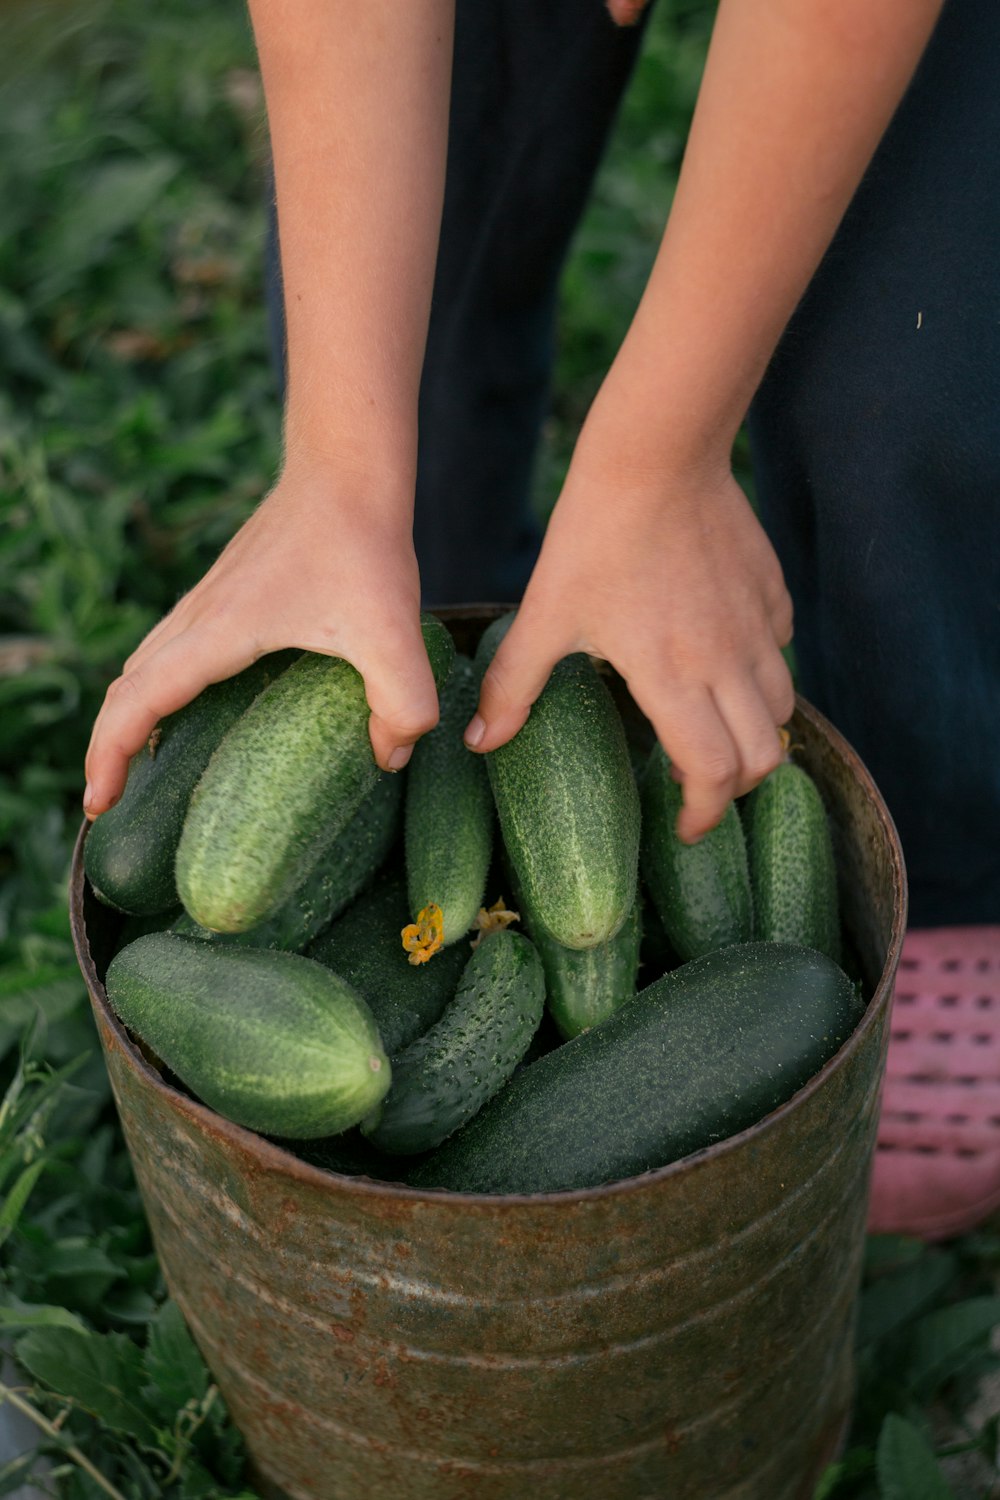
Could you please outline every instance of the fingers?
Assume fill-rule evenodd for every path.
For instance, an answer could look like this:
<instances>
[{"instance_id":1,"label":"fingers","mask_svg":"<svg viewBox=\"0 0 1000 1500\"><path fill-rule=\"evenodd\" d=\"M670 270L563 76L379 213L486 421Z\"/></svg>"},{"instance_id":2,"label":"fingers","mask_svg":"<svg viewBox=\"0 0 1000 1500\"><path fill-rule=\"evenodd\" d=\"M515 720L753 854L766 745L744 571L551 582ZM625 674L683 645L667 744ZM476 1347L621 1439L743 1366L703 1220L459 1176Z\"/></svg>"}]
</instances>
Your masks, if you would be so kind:
<instances>
[{"instance_id":1,"label":"fingers","mask_svg":"<svg viewBox=\"0 0 1000 1500\"><path fill-rule=\"evenodd\" d=\"M221 641L184 632L144 658L141 664L128 667L110 686L94 726L85 762L87 781L83 809L91 819L110 808L121 797L127 778L129 760L146 742L161 719L187 705L211 682L219 681L245 668L253 659L253 651L246 645L237 655Z\"/></svg>"},{"instance_id":2,"label":"fingers","mask_svg":"<svg viewBox=\"0 0 1000 1500\"><path fill-rule=\"evenodd\" d=\"M631 26L636 24L649 0L607 0L607 7L615 23L620 26Z\"/></svg>"},{"instance_id":3,"label":"fingers","mask_svg":"<svg viewBox=\"0 0 1000 1500\"><path fill-rule=\"evenodd\" d=\"M762 664L741 676L732 676L719 685L679 689L675 683L660 683L651 689L630 680L632 694L650 719L671 762L672 775L683 785L684 795L677 831L683 842L695 843L720 821L730 800L746 794L779 764L784 754L777 727L791 717L794 706L794 692L788 668L777 651Z\"/></svg>"},{"instance_id":4,"label":"fingers","mask_svg":"<svg viewBox=\"0 0 1000 1500\"><path fill-rule=\"evenodd\" d=\"M526 622L520 611L503 639L483 679L477 713L465 731L465 743L469 748L482 752L491 751L511 739L526 721L532 705L546 684L554 666L568 652L561 646L549 642Z\"/></svg>"},{"instance_id":5,"label":"fingers","mask_svg":"<svg viewBox=\"0 0 1000 1500\"><path fill-rule=\"evenodd\" d=\"M398 771L409 761L416 740L437 724L439 713L437 691L418 622L415 618L411 625L383 635L354 663L364 678L368 703L372 711L369 723L369 734L376 761L383 770Z\"/></svg>"}]
</instances>

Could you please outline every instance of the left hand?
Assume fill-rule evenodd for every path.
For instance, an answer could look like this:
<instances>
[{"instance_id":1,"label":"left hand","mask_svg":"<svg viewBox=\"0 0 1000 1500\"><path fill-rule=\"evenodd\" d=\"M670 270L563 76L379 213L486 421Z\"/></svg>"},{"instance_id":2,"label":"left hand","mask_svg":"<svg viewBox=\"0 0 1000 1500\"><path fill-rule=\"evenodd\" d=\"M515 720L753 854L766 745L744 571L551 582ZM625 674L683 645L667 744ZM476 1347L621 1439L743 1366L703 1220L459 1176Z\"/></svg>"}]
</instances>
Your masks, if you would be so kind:
<instances>
[{"instance_id":1,"label":"left hand","mask_svg":"<svg viewBox=\"0 0 1000 1500\"><path fill-rule=\"evenodd\" d=\"M523 602L484 679L478 714L466 734L470 747L487 752L506 742L519 730L558 659L580 650L609 661L626 681L633 698L649 718L684 787L684 804L677 827L682 840L694 842L719 822L729 801L754 787L783 757L777 729L794 711L794 690L781 649L791 639L792 609L777 558L727 463L632 469L606 445L599 455L581 438Z\"/></svg>"}]
</instances>

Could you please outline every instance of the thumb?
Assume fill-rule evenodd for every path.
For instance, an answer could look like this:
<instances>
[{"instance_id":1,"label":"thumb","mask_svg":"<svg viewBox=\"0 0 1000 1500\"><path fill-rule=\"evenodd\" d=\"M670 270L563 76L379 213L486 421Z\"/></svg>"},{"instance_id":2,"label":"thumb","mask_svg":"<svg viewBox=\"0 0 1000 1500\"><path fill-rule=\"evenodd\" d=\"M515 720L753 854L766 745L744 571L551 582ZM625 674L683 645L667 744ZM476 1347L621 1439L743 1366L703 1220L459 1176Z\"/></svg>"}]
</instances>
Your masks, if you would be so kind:
<instances>
[{"instance_id":1,"label":"thumb","mask_svg":"<svg viewBox=\"0 0 1000 1500\"><path fill-rule=\"evenodd\" d=\"M373 645L370 636L364 660L356 663L364 679L367 699L370 709L369 734L375 759L383 770L398 771L408 763L416 739L436 725L439 715L437 691L418 620L415 616L412 625Z\"/></svg>"},{"instance_id":2,"label":"thumb","mask_svg":"<svg viewBox=\"0 0 1000 1500\"><path fill-rule=\"evenodd\" d=\"M469 748L482 752L490 751L512 739L527 719L531 707L545 686L553 668L566 652L555 640L546 638L527 626L519 612L504 637L483 677L477 714L466 729L465 742Z\"/></svg>"}]
</instances>

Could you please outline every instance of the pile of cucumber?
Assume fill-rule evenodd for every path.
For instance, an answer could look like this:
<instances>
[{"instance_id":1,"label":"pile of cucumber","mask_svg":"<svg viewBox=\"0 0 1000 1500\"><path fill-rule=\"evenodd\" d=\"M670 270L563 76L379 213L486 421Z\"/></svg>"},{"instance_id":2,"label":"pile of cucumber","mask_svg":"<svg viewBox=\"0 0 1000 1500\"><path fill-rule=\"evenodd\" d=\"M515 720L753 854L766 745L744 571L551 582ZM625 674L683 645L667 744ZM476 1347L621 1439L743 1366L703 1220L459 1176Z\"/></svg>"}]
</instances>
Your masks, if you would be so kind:
<instances>
[{"instance_id":1,"label":"pile of cucumber","mask_svg":"<svg viewBox=\"0 0 1000 1500\"><path fill-rule=\"evenodd\" d=\"M662 749L631 746L613 698L594 664L583 654L559 662L518 736L486 757L467 752L461 736L477 702L480 679L511 618L488 627L474 661L457 655L446 627L427 615L422 629L441 698L440 724L420 741L404 774L380 773L371 753L363 679L347 662L311 653L277 652L168 718L133 762L124 796L87 834L85 870L97 898L127 915L104 982L112 1008L176 1081L229 1120L282 1141L320 1165L429 1189L518 1194L581 1188L655 1169L751 1125L792 1096L848 1038L864 1011L857 987L842 970L834 859L824 806L810 776L789 758L695 847L680 844L674 828L681 794Z\"/></svg>"}]
</instances>

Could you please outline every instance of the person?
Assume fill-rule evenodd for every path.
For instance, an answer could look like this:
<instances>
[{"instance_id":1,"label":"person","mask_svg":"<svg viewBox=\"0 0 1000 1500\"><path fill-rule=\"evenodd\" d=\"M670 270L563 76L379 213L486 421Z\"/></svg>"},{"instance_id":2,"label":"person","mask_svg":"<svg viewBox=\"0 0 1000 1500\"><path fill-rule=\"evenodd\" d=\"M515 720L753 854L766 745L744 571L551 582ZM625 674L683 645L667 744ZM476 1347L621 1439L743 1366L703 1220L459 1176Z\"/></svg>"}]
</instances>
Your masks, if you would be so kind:
<instances>
[{"instance_id":1,"label":"person","mask_svg":"<svg viewBox=\"0 0 1000 1500\"><path fill-rule=\"evenodd\" d=\"M990 0L856 0L720 0L673 207L640 305L585 420L544 539L534 534L527 498L531 459L546 404L558 274L638 45L638 0L499 0L366 0L249 0L270 120L283 290L275 336L287 339L283 467L275 486L208 571L129 657L97 716L87 760L86 814L96 817L121 795L130 759L162 717L263 653L289 645L347 657L365 677L377 763L398 770L438 713L418 626L422 582L428 601L524 598L486 678L466 743L487 752L516 734L557 659L581 649L611 661L654 726L684 788L679 834L694 842L777 764L794 690L782 650L794 636L802 689L860 749L898 820L910 869L913 923L903 961L914 1024L893 1043L871 1224L926 1234L954 1233L1000 1204L998 1125L975 1113L1000 1082L1000 1042L956 1046L966 1072L958 1075L934 1037L942 994L931 967L959 959L976 979L950 1013L951 1034L981 1035L1000 999L1000 759L996 755L998 561L996 235L999 95L988 72L1000 25ZM761 521L733 478L731 444L749 409Z\"/></svg>"}]
</instances>

